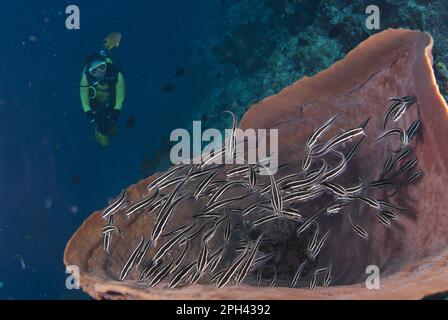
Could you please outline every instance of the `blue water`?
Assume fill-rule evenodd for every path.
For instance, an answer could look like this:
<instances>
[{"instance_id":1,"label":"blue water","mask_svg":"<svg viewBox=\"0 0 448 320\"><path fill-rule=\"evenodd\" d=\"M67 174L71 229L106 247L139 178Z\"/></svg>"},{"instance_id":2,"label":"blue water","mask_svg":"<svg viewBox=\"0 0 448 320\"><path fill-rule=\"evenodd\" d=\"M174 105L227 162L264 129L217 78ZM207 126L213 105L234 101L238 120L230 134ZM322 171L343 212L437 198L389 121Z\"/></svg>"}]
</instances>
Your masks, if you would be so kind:
<instances>
[{"instance_id":1,"label":"blue water","mask_svg":"<svg viewBox=\"0 0 448 320\"><path fill-rule=\"evenodd\" d=\"M68 239L87 216L96 209L103 208L109 198L119 193L122 188L142 178L139 167L144 156L149 156L161 147L161 139L167 137L172 129L187 126L195 107L208 85L206 79L200 78L201 70L189 70L188 61L194 53L193 40L197 38L200 19L206 16L207 4L202 1L153 0L103 1L38 1L4 1L0 13L0 153L0 299L35 299L85 297L83 293L65 290L65 268L62 262L63 251ZM93 129L83 114L79 97L79 84L85 56L100 49L101 41L107 34L114 31L122 32L123 37L120 47L110 53L123 67L127 89L126 99L119 122L119 133L109 148L101 148L93 138ZM74 31L65 29L65 6L76 3L81 8L81 29ZM162 92L161 87L168 82L176 83L176 91L169 94ZM137 119L133 128L126 128L126 121L130 115ZM186 74L176 79L175 72L178 67L185 67ZM72 184L72 176L79 176L79 183ZM52 202L50 209L45 207L45 199ZM74 214L70 210L74 205L80 210ZM26 265L22 269L20 257Z\"/></svg>"}]
</instances>

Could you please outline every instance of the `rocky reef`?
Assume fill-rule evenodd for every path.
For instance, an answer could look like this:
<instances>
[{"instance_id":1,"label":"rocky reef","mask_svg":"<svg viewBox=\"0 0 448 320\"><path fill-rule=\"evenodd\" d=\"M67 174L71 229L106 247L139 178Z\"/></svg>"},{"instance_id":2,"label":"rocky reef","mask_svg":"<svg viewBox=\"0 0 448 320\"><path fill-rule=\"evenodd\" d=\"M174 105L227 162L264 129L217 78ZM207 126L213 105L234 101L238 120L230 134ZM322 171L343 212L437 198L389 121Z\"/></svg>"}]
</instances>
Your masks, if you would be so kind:
<instances>
[{"instance_id":1,"label":"rocky reef","mask_svg":"<svg viewBox=\"0 0 448 320\"><path fill-rule=\"evenodd\" d=\"M434 63L448 64L448 27L446 23L448 19L448 5L444 0L427 1L423 0L395 1L381 0L374 3L380 7L381 17L381 30L369 30L365 29L366 9L366 2L361 0L350 1L328 0L311 1L301 0L268 0L260 1L244 0L236 2L230 2L224 6L224 19L232 22L223 26L220 31L228 29L230 31L203 40L198 66L207 63L211 72L210 77L216 88L204 99L201 110L194 115L195 119L207 118L208 127L222 128L223 124L219 115L223 109L229 109L241 116L251 104L275 93L304 76L311 76L327 68L372 34L391 28L403 28L428 32L435 38ZM441 88L448 88L448 83L443 76L438 79ZM215 73L219 73L219 79L213 80Z\"/></svg>"},{"instance_id":2,"label":"rocky reef","mask_svg":"<svg viewBox=\"0 0 448 320\"><path fill-rule=\"evenodd\" d=\"M306 155L305 141L318 126L338 114L337 124L328 131L329 136L362 123L367 142L360 147L350 164L347 177L339 182L343 184L360 177L364 181L372 181L377 177L395 144L376 141L378 131L382 133L388 98L414 95L416 103L395 124L408 129L416 118L422 122L422 128L418 135L410 144L418 161L418 167L425 172L424 178L399 190L394 197L380 188L369 193L371 197L383 199L396 207L406 208L392 224L380 222L363 206L356 205L344 213L325 216L322 230L333 230L331 241L327 241L319 261L331 262L334 282L332 286L318 286L313 290L304 289L301 280L297 288L290 288L283 278L289 272L277 267L278 281L258 281L239 282L222 287L227 269L234 265L235 253L240 252L237 245L233 255L225 256L221 262L224 267L217 284L209 279L201 281L193 275L184 286L169 288L166 277L175 260L181 255L180 249L160 251L169 241L148 242L151 249L144 252L142 239L157 234L155 224L160 225L150 208L134 206L153 196L147 188L160 174L149 177L130 187L107 209L93 213L77 231L67 245L64 256L64 264L78 266L80 273L80 284L83 290L96 299L354 299L419 299L428 295L448 291L448 224L445 210L448 200L443 187L448 178L448 147L444 141L447 132L448 108L439 90L433 68L433 40L428 33L391 29L370 37L326 70L312 77L305 77L271 96L251 106L240 122L241 129L278 129L279 139L278 157L280 163L300 164ZM300 262L301 242L305 248L310 236L297 240L299 247L294 249L285 244L291 243L287 236L292 222L282 222L266 224L264 230L279 248L283 246L284 256L289 260ZM203 202L190 199L177 206L176 211L167 224L174 237L181 235L192 222L194 217L204 211ZM148 251L149 268L157 252L165 252L163 268L153 267L150 284L138 281L140 275L151 271L126 267L143 251L142 262ZM186 258L193 259L192 266L206 269L209 254L204 241L192 241ZM367 265L377 265L381 271L381 287L377 290L367 290L364 283L365 271ZM113 244L104 248L105 221L112 212L120 229L114 236ZM368 235L368 241L364 241L353 232L349 222L352 218L347 213L356 216L356 223L363 226ZM312 217L316 210L314 204L299 208L306 221L315 221ZM259 242L254 236L249 238L245 252L257 253ZM198 235L206 233L212 247L215 236L221 238L226 231L208 233L200 227ZM181 189L182 184L169 190L168 197ZM254 286L262 286L264 290L253 290ZM199 190L197 185L186 194ZM219 179L219 170L213 178ZM305 272L308 279L313 273ZM280 261L274 258L274 264Z\"/></svg>"}]
</instances>

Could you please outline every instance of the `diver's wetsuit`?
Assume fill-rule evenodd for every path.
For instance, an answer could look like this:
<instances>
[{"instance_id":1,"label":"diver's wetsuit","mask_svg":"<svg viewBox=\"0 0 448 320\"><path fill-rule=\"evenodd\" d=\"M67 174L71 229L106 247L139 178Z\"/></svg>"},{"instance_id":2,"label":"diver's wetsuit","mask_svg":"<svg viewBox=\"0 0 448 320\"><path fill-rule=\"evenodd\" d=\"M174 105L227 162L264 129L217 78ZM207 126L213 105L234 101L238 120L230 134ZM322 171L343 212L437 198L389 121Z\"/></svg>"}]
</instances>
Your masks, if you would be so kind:
<instances>
[{"instance_id":1,"label":"diver's wetsuit","mask_svg":"<svg viewBox=\"0 0 448 320\"><path fill-rule=\"evenodd\" d=\"M106 58L107 66L107 70L105 78L101 81L97 83L89 75L87 71L87 67L84 69L80 88L80 92L83 109L85 114L96 123L97 129L100 132L104 134L111 134L118 116L122 108L125 95L125 84L123 75L113 64L111 58Z\"/></svg>"}]
</instances>

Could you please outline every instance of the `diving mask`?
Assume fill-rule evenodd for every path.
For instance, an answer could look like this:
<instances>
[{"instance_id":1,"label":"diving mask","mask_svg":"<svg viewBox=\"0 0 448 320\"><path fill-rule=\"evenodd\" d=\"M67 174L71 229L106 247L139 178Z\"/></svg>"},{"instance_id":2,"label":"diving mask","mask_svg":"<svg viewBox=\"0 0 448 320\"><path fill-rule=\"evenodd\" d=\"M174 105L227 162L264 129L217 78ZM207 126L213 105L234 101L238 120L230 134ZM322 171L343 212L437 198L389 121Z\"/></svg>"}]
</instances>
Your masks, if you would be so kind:
<instances>
[{"instance_id":1,"label":"diving mask","mask_svg":"<svg viewBox=\"0 0 448 320\"><path fill-rule=\"evenodd\" d=\"M106 62L102 61L96 61L94 62L93 62L88 70L88 71L93 77L98 78L103 78L106 72L107 66Z\"/></svg>"}]
</instances>

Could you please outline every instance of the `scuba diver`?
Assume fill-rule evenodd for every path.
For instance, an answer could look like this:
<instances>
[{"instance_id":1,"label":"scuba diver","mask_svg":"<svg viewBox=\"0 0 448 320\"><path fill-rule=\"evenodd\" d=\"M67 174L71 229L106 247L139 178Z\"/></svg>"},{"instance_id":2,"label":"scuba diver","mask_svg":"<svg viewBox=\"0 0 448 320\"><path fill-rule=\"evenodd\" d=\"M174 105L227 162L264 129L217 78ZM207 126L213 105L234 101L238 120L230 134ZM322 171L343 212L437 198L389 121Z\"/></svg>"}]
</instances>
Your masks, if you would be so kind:
<instances>
[{"instance_id":1,"label":"scuba diver","mask_svg":"<svg viewBox=\"0 0 448 320\"><path fill-rule=\"evenodd\" d=\"M123 75L119 68L103 50L87 57L82 75L80 89L80 93L83 111L92 124L95 126L95 138L100 145L105 146L110 145L110 137L116 134L117 131L116 124L122 108L125 96L125 83Z\"/></svg>"}]
</instances>

